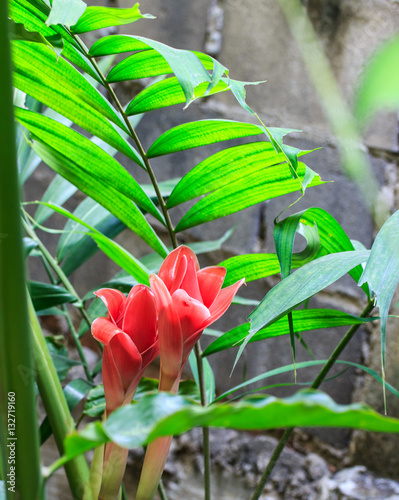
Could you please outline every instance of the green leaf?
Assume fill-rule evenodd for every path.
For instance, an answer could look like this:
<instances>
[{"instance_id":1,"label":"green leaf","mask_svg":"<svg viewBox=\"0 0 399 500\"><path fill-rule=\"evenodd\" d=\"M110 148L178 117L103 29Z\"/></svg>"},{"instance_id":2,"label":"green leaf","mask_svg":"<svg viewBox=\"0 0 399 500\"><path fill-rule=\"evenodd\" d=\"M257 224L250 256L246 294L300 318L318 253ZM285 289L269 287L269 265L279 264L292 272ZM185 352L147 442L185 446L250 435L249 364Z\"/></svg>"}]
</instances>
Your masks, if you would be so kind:
<instances>
[{"instance_id":1,"label":"green leaf","mask_svg":"<svg viewBox=\"0 0 399 500\"><path fill-rule=\"evenodd\" d=\"M166 107L185 103L186 99L180 83L176 77L169 77L151 84L139 93L129 104L126 109L126 114L129 116L164 108ZM229 90L228 79L222 78L217 85L208 92L208 83L199 84L194 90L194 100L203 97L212 95Z\"/></svg>"},{"instance_id":2,"label":"green leaf","mask_svg":"<svg viewBox=\"0 0 399 500\"><path fill-rule=\"evenodd\" d=\"M267 142L256 142L237 146L226 149L204 160L184 176L173 191L167 203L169 209L182 203L211 192L229 186L232 182L239 181L241 182L247 175L254 174L258 175L272 166L280 163L284 161L284 157L275 153L272 145Z\"/></svg>"},{"instance_id":3,"label":"green leaf","mask_svg":"<svg viewBox=\"0 0 399 500\"><path fill-rule=\"evenodd\" d=\"M100 83L101 82L92 63L81 50L73 38L63 26L54 25L51 27L46 26L45 22L48 16L50 8L40 1L14 0L10 3L11 11L11 18L16 22L22 23L28 31L37 31L49 40L53 40L54 36L61 36L64 41L64 48L62 54L65 57L87 73Z\"/></svg>"},{"instance_id":4,"label":"green leaf","mask_svg":"<svg viewBox=\"0 0 399 500\"><path fill-rule=\"evenodd\" d=\"M355 112L359 122L365 125L370 122L375 113L381 110L397 110L399 107L399 70L397 62L399 57L399 35L396 35L393 39L389 40L383 47L376 51L365 69L361 78L359 88L356 94Z\"/></svg>"},{"instance_id":5,"label":"green leaf","mask_svg":"<svg viewBox=\"0 0 399 500\"><path fill-rule=\"evenodd\" d=\"M62 263L61 267L65 274L68 276L79 267L93 255L97 252L98 248L92 238L86 234L88 230L75 221L68 220L63 233L58 243L57 252L57 260ZM86 198L77 208L74 212L74 216L85 222L109 238L112 239L127 226L120 221L100 205L90 198Z\"/></svg>"},{"instance_id":6,"label":"green leaf","mask_svg":"<svg viewBox=\"0 0 399 500\"><path fill-rule=\"evenodd\" d=\"M311 361L301 362L296 364L296 367L292 364L284 366L268 371L250 379L230 389L221 395L215 400L216 402L225 398L235 392L248 386L271 377L285 373L294 371L295 369L299 370L303 368L325 365L329 360L313 360ZM336 363L355 367L364 371L372 376L380 383L382 383L382 379L374 370L359 364L347 361L337 360ZM399 396L399 392L395 388L388 384L386 384L386 388L391 391L394 395ZM262 391L262 388L257 389Z\"/></svg>"},{"instance_id":7,"label":"green leaf","mask_svg":"<svg viewBox=\"0 0 399 500\"><path fill-rule=\"evenodd\" d=\"M309 263L302 267L272 288L260 304L248 317L251 322L250 334L244 343L246 344L254 334L262 328L277 320L296 307L301 303L334 282L355 267L361 263L366 262L369 256L369 251L350 251L332 254L321 257Z\"/></svg>"},{"instance_id":8,"label":"green leaf","mask_svg":"<svg viewBox=\"0 0 399 500\"><path fill-rule=\"evenodd\" d=\"M76 24L71 29L72 32L77 34L104 28L129 24L143 18L154 19L155 17L149 14L141 14L138 3L131 8L112 8L97 6L89 6Z\"/></svg>"},{"instance_id":9,"label":"green leaf","mask_svg":"<svg viewBox=\"0 0 399 500\"><path fill-rule=\"evenodd\" d=\"M359 286L367 282L374 293L376 297L376 302L380 310L381 322L381 345L382 365L383 373L385 373L386 324L391 301L399 282L399 210L388 219L380 230L373 244L370 255L362 275L359 280Z\"/></svg>"},{"instance_id":10,"label":"green leaf","mask_svg":"<svg viewBox=\"0 0 399 500\"><path fill-rule=\"evenodd\" d=\"M56 175L46 190L41 201L54 203L58 205L62 205L77 191L77 187L73 185L68 181L62 177L58 175ZM46 219L52 215L53 211L47 207L40 204L35 214L35 220L38 224L42 224Z\"/></svg>"},{"instance_id":11,"label":"green leaf","mask_svg":"<svg viewBox=\"0 0 399 500\"><path fill-rule=\"evenodd\" d=\"M11 40L20 40L37 43L41 43L51 48L57 54L57 58L60 55L64 47L64 43L61 36L57 34L51 36L45 37L38 32L37 31L33 32L26 29L22 23L16 23L9 19L9 32L11 36Z\"/></svg>"},{"instance_id":12,"label":"green leaf","mask_svg":"<svg viewBox=\"0 0 399 500\"><path fill-rule=\"evenodd\" d=\"M358 324L379 320L379 318L363 318L339 311L327 309L305 309L292 311L292 315L294 324L294 329L296 333L301 333L306 331ZM203 356L208 356L217 352L241 345L249 333L250 323L245 323L234 328L218 338L204 350ZM260 330L250 338L249 342L254 342L277 336L285 335L289 333L289 326L287 317L285 316L267 327Z\"/></svg>"},{"instance_id":13,"label":"green leaf","mask_svg":"<svg viewBox=\"0 0 399 500\"><path fill-rule=\"evenodd\" d=\"M159 137L150 147L147 152L147 156L151 158L219 142L234 139L256 135L263 134L262 130L259 126L248 123L225 120L215 120L200 120L193 122L186 123L170 129Z\"/></svg>"},{"instance_id":14,"label":"green leaf","mask_svg":"<svg viewBox=\"0 0 399 500\"><path fill-rule=\"evenodd\" d=\"M105 410L105 398L103 385L98 385L90 390L88 397L85 403L84 414L93 418L100 418L103 414ZM159 381L156 379L147 378L143 377L140 381L134 397L133 404L134 404L150 392L154 392L158 390ZM178 392L179 395L189 398L197 402L200 402L200 397L197 384L190 380L185 380L180 382Z\"/></svg>"},{"instance_id":15,"label":"green leaf","mask_svg":"<svg viewBox=\"0 0 399 500\"><path fill-rule=\"evenodd\" d=\"M146 38L135 36L126 36L121 48L120 36L116 39L111 39L107 37L95 43L90 50L90 55L106 55L128 50L137 50L138 42L144 44L144 47L154 49L158 54L147 51L136 54L125 59L113 68L107 78L109 82L122 81L128 79L145 77L171 73L175 74L183 90L187 106L195 99L195 89L200 83L209 82L209 91L219 82L223 74L227 74L227 69L211 57L206 55L185 50L175 49L164 44ZM208 73L207 69L213 69L212 76Z\"/></svg>"},{"instance_id":16,"label":"green leaf","mask_svg":"<svg viewBox=\"0 0 399 500\"><path fill-rule=\"evenodd\" d=\"M111 145L141 166L143 166L142 160L134 149L121 137L108 120L110 120L126 132L126 128L107 100L69 63L61 57L56 62L54 53L43 45L19 41L13 43L14 81L15 86L74 122L81 127Z\"/></svg>"},{"instance_id":17,"label":"green leaf","mask_svg":"<svg viewBox=\"0 0 399 500\"><path fill-rule=\"evenodd\" d=\"M60 304L76 302L78 298L68 292L62 287L34 281L28 281L28 287L31 295L32 301L36 311L46 309Z\"/></svg>"},{"instance_id":18,"label":"green leaf","mask_svg":"<svg viewBox=\"0 0 399 500\"><path fill-rule=\"evenodd\" d=\"M158 437L183 433L194 427L202 426L225 427L243 430L262 430L280 427L342 427L355 428L378 432L399 432L399 420L382 416L364 404L338 405L326 394L316 391L301 391L287 399L280 399L272 396L248 398L238 403L216 404L206 407L199 406L182 397L164 393L146 396L136 405L125 406L113 412L104 424L91 424L79 433L72 434L65 441L66 457L71 458L93 447L111 440L126 448L134 448L150 442Z\"/></svg>"},{"instance_id":19,"label":"green leaf","mask_svg":"<svg viewBox=\"0 0 399 500\"><path fill-rule=\"evenodd\" d=\"M185 214L176 227L177 232L232 214L261 202L293 192L300 190L302 186L302 180L306 176L307 168L305 164L299 162L297 172L298 178L292 178L286 164L273 165L267 168L261 163L248 165L244 159L239 157L230 164L238 170L230 175L226 175L225 180L233 179L230 184L216 189L200 200ZM224 167L227 167L224 154L223 162L215 161L213 165L213 171L221 170L214 177L223 175ZM319 176L315 176L308 187L324 184ZM190 185L188 189L191 197L191 190L196 190L195 186ZM200 184L204 185L208 181L204 179ZM182 179L182 184L191 172ZM211 158L218 157L218 153ZM219 183L220 179L217 179L215 183ZM176 188L181 188L180 183ZM208 161L207 166L211 167Z\"/></svg>"},{"instance_id":20,"label":"green leaf","mask_svg":"<svg viewBox=\"0 0 399 500\"><path fill-rule=\"evenodd\" d=\"M95 229L79 219L68 211L58 206L47 203L44 205L48 206L57 212L81 224L89 230L88 234L95 240L101 250L110 258L127 272L136 278L139 283L149 284L149 271L142 263L117 243L111 240Z\"/></svg>"},{"instance_id":21,"label":"green leaf","mask_svg":"<svg viewBox=\"0 0 399 500\"><path fill-rule=\"evenodd\" d=\"M157 252L164 257L167 253L166 248L135 204L121 193L108 184L98 180L94 177L86 179L78 165L70 161L67 157L62 155L48 146L35 141L32 145L35 150L47 165L74 184L83 192L92 198L108 210L137 234L153 248ZM46 204L50 207L54 207L56 205Z\"/></svg>"},{"instance_id":22,"label":"green leaf","mask_svg":"<svg viewBox=\"0 0 399 500\"><path fill-rule=\"evenodd\" d=\"M137 182L116 160L87 138L72 129L45 116L16 107L15 115L18 121L24 126L38 139L63 155L67 152L68 159L78 165L82 171L82 177L86 180L93 177L102 182L110 184L117 190L162 221L162 218L154 205Z\"/></svg>"},{"instance_id":23,"label":"green leaf","mask_svg":"<svg viewBox=\"0 0 399 500\"><path fill-rule=\"evenodd\" d=\"M50 14L46 22L46 25L49 26L53 24L62 24L67 26L71 26L76 24L81 16L86 11L87 4L81 0L53 0L51 9Z\"/></svg>"}]
</instances>

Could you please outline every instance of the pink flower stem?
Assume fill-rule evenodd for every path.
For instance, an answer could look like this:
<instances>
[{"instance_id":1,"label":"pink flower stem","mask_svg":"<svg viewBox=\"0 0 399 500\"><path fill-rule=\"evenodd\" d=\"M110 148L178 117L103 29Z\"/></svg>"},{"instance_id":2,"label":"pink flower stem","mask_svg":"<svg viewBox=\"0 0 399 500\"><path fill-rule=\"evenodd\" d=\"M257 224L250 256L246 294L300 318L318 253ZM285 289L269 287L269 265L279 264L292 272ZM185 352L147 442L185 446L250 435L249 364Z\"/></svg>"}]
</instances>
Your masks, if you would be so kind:
<instances>
[{"instance_id":1,"label":"pink flower stem","mask_svg":"<svg viewBox=\"0 0 399 500\"><path fill-rule=\"evenodd\" d=\"M128 449L121 447L115 443L111 442L105 445L104 454L103 474L101 488L99 496L99 500L117 500L120 496L120 489L126 466L128 453Z\"/></svg>"},{"instance_id":2,"label":"pink flower stem","mask_svg":"<svg viewBox=\"0 0 399 500\"><path fill-rule=\"evenodd\" d=\"M137 492L136 500L152 500L158 487L165 465L169 452L173 436L168 436L157 439L148 445L146 452ZM177 394L179 384L181 375L181 371L175 380L171 381L168 377L163 376L161 371L159 391L168 391L172 393Z\"/></svg>"}]
</instances>

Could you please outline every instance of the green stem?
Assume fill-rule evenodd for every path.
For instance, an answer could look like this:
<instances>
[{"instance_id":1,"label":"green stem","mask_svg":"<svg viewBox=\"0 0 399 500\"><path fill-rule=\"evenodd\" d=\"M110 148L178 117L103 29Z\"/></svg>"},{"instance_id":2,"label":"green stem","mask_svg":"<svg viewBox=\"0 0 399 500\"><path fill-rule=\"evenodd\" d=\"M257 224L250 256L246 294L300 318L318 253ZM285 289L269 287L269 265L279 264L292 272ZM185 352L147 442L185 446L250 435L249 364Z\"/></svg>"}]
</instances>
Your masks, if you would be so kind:
<instances>
[{"instance_id":1,"label":"green stem","mask_svg":"<svg viewBox=\"0 0 399 500\"><path fill-rule=\"evenodd\" d=\"M331 355L326 363L321 370L311 386L312 389L318 389L335 363L342 352L358 330L361 325L357 324L351 326ZM252 500L258 500L260 497L267 481L284 448L287 441L295 428L287 428L274 451L251 499ZM361 314L360 317L368 317L374 308L374 301L369 301L366 307Z\"/></svg>"},{"instance_id":2,"label":"green stem","mask_svg":"<svg viewBox=\"0 0 399 500\"><path fill-rule=\"evenodd\" d=\"M127 116L123 107L110 84L107 82L106 78L99 67L94 57L91 56L82 42L79 37L71 33L85 54L91 61L105 88L106 88L120 113L127 127L132 138L136 145L141 156L157 196L158 201L165 219L166 226L174 249L178 246L176 236L165 201L160 191L156 177L145 151L138 137Z\"/></svg>"},{"instance_id":3,"label":"green stem","mask_svg":"<svg viewBox=\"0 0 399 500\"><path fill-rule=\"evenodd\" d=\"M74 421L70 413L66 400L47 346L31 300L28 300L29 317L33 336L33 351L36 367L37 382L39 390L55 439L60 455L64 455L64 440L66 436L75 430L75 426ZM89 469L86 461L83 455L80 456L64 464L66 473L73 496L78 499L83 498L85 486L89 478Z\"/></svg>"},{"instance_id":4,"label":"green stem","mask_svg":"<svg viewBox=\"0 0 399 500\"><path fill-rule=\"evenodd\" d=\"M32 350L32 340L29 325L26 299L25 266L22 243L22 230L20 220L20 204L15 143L15 125L13 113L13 103L10 46L8 32L8 2L0 2L0 62L2 74L0 80L0 149L1 153L0 170L0 402L0 448L2 473L0 474L5 480L5 494L8 499L38 500L44 497L43 482L40 469L39 440L37 418Z\"/></svg>"},{"instance_id":5,"label":"green stem","mask_svg":"<svg viewBox=\"0 0 399 500\"><path fill-rule=\"evenodd\" d=\"M210 500L211 496L210 487L211 482L210 477L211 466L210 459L209 432L209 427L202 427L203 433L203 447L204 469L204 500ZM200 344L200 341L198 341L194 348L197 364L198 374L200 393L201 402L202 406L207 407L207 399L205 381L203 365L202 352Z\"/></svg>"}]
</instances>

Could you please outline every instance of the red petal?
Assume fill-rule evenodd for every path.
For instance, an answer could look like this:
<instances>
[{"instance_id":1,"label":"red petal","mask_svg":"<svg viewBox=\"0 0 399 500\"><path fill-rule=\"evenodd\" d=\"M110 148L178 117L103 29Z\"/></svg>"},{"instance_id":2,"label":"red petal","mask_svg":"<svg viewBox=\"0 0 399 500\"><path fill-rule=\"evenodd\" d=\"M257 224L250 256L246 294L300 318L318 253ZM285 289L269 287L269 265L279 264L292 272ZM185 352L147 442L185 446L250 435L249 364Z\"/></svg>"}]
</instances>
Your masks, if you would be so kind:
<instances>
[{"instance_id":1,"label":"red petal","mask_svg":"<svg viewBox=\"0 0 399 500\"><path fill-rule=\"evenodd\" d=\"M172 297L174 310L176 310L179 318L184 342L196 332L201 329L201 325L210 317L210 312L201 302L190 297L185 291L180 289L175 292Z\"/></svg>"},{"instance_id":2,"label":"red petal","mask_svg":"<svg viewBox=\"0 0 399 500\"><path fill-rule=\"evenodd\" d=\"M102 374L106 404L106 409L107 417L113 411L123 404L124 396L124 392L120 375L113 357L112 351L108 345L106 345L103 352L102 367Z\"/></svg>"},{"instance_id":3,"label":"red petal","mask_svg":"<svg viewBox=\"0 0 399 500\"><path fill-rule=\"evenodd\" d=\"M113 358L117 367L124 391L126 391L134 378L136 378L140 371L142 366L142 359L140 354L138 351L136 346L129 336L122 332L113 337L108 344L108 348L111 349Z\"/></svg>"},{"instance_id":4,"label":"red petal","mask_svg":"<svg viewBox=\"0 0 399 500\"><path fill-rule=\"evenodd\" d=\"M122 292L112 289L104 288L93 293L97 296L100 297L106 306L108 310L109 316L116 325L121 326L118 323L126 298Z\"/></svg>"},{"instance_id":5,"label":"red petal","mask_svg":"<svg viewBox=\"0 0 399 500\"><path fill-rule=\"evenodd\" d=\"M245 281L244 277L243 279L232 285L221 290L218 296L213 303L209 310L211 316L205 323L202 328L205 328L214 322L221 317L230 305L236 293Z\"/></svg>"},{"instance_id":6,"label":"red petal","mask_svg":"<svg viewBox=\"0 0 399 500\"><path fill-rule=\"evenodd\" d=\"M115 326L113 322L105 318L100 317L93 321L91 329L93 337L100 342L105 345L107 345L113 337L117 333L123 332Z\"/></svg>"},{"instance_id":7,"label":"red petal","mask_svg":"<svg viewBox=\"0 0 399 500\"><path fill-rule=\"evenodd\" d=\"M189 248L182 245L171 252L167 257L163 263L158 274L158 275L164 282L171 294L180 287L180 285L186 271L188 261L193 260L195 271L199 271L199 264L195 253Z\"/></svg>"},{"instance_id":8,"label":"red petal","mask_svg":"<svg viewBox=\"0 0 399 500\"><path fill-rule=\"evenodd\" d=\"M218 295L221 289L226 273L226 268L218 266L204 268L197 272L197 277L199 286L203 302L205 306L209 308L213 303Z\"/></svg>"},{"instance_id":9,"label":"red petal","mask_svg":"<svg viewBox=\"0 0 399 500\"><path fill-rule=\"evenodd\" d=\"M149 277L151 288L155 296L157 302L158 316L158 335L159 349L161 360L161 370L169 377L176 378L181 366L183 343L182 333L180 324L179 317L174 307L171 296L164 282L154 274Z\"/></svg>"},{"instance_id":10,"label":"red petal","mask_svg":"<svg viewBox=\"0 0 399 500\"><path fill-rule=\"evenodd\" d=\"M123 325L122 330L132 339L141 354L156 342L157 335L157 312L155 298L149 287L142 285L136 285L131 291L127 298L123 321Z\"/></svg>"},{"instance_id":11,"label":"red petal","mask_svg":"<svg viewBox=\"0 0 399 500\"><path fill-rule=\"evenodd\" d=\"M187 292L188 295L194 299L202 303L202 299L201 295L198 281L197 276L197 271L193 259L189 259L187 263L187 269L183 280L179 288ZM172 290L171 292L172 296L173 294Z\"/></svg>"}]
</instances>

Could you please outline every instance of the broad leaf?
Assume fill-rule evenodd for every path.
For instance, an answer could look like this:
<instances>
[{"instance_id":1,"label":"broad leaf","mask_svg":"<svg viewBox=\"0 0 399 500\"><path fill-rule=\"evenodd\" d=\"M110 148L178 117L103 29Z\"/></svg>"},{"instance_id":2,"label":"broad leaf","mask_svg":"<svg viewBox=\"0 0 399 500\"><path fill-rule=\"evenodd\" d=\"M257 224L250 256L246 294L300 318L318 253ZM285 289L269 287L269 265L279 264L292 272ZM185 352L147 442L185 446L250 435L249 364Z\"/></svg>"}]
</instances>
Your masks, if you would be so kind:
<instances>
[{"instance_id":1,"label":"broad leaf","mask_svg":"<svg viewBox=\"0 0 399 500\"><path fill-rule=\"evenodd\" d=\"M51 9L50 14L46 22L47 25L49 26L53 24L61 24L69 26L73 25L77 23L79 19L86 10L87 4L81 0L53 0Z\"/></svg>"},{"instance_id":2,"label":"broad leaf","mask_svg":"<svg viewBox=\"0 0 399 500\"><path fill-rule=\"evenodd\" d=\"M77 366L83 364L79 361L75 360L68 357L68 351L65 345L65 341L64 337L60 336L55 337L51 336L46 336L45 339L48 348L58 376L61 382L65 379L69 371L73 366Z\"/></svg>"},{"instance_id":3,"label":"broad leaf","mask_svg":"<svg viewBox=\"0 0 399 500\"><path fill-rule=\"evenodd\" d=\"M316 391L302 391L284 400L272 396L266 397L253 397L238 403L232 403L203 407L195 404L182 397L164 393L149 395L135 405L125 406L115 411L104 424L97 422L88 426L81 432L70 435L65 442L66 459L69 459L90 449L111 440L126 448L134 448L148 443L161 436L180 434L198 426L228 427L243 430L258 430L273 429L277 427L341 427L358 428L378 432L399 432L399 419L382 416L364 404L338 405L326 394Z\"/></svg>"},{"instance_id":4,"label":"broad leaf","mask_svg":"<svg viewBox=\"0 0 399 500\"><path fill-rule=\"evenodd\" d=\"M66 303L76 302L78 300L76 296L70 294L65 288L59 286L33 281L29 281L28 286L34 307L36 311L47 309L54 306Z\"/></svg>"},{"instance_id":5,"label":"broad leaf","mask_svg":"<svg viewBox=\"0 0 399 500\"><path fill-rule=\"evenodd\" d=\"M388 219L380 230L373 244L370 255L363 273L359 281L359 285L367 282L374 293L376 297L376 302L380 310L381 322L381 341L382 363L383 372L385 369L385 350L386 324L391 301L399 282L399 210Z\"/></svg>"},{"instance_id":6,"label":"broad leaf","mask_svg":"<svg viewBox=\"0 0 399 500\"><path fill-rule=\"evenodd\" d=\"M330 328L355 324L360 324L377 320L381 318L364 318L352 315L341 311L326 309L304 309L292 311L292 315L295 333L301 333L307 331ZM220 351L241 345L249 333L250 323L245 323L234 328L218 338L204 350L203 356L208 356ZM284 317L273 323L267 327L259 330L248 342L254 342L277 336L285 335L289 333L289 326L287 316Z\"/></svg>"},{"instance_id":7,"label":"broad leaf","mask_svg":"<svg viewBox=\"0 0 399 500\"><path fill-rule=\"evenodd\" d=\"M147 156L151 158L219 142L234 139L256 135L263 134L262 130L259 126L248 123L224 120L198 120L198 121L186 123L170 129L159 137L150 147L147 152Z\"/></svg>"},{"instance_id":8,"label":"broad leaf","mask_svg":"<svg viewBox=\"0 0 399 500\"><path fill-rule=\"evenodd\" d=\"M77 34L104 28L129 24L143 18L154 19L154 16L147 14L141 14L138 2L133 8L112 8L97 6L89 6L76 24L71 29L72 32Z\"/></svg>"}]
</instances>

